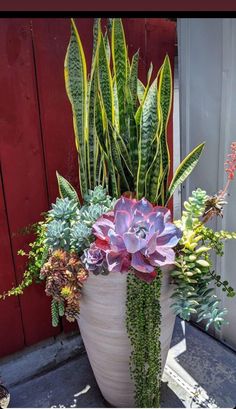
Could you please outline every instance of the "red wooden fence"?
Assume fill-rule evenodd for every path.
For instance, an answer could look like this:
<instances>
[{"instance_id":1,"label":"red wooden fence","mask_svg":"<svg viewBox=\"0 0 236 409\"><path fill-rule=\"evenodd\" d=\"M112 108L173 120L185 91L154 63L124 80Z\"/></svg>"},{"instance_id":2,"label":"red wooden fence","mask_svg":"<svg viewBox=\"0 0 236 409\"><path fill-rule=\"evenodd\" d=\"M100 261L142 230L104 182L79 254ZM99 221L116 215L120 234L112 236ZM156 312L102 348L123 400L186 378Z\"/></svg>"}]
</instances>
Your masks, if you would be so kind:
<instances>
[{"instance_id":1,"label":"red wooden fence","mask_svg":"<svg viewBox=\"0 0 236 409\"><path fill-rule=\"evenodd\" d=\"M47 210L58 194L55 174L56 169L78 189L78 166L73 133L71 109L65 92L63 68L65 54L70 35L70 21L66 19L0 19L0 193L0 292L21 281L25 263L22 257L16 255L19 248L26 248L30 238L15 233L25 226L37 221L41 213ZM4 302L0 301L0 356L6 355L72 327L64 322L61 328L55 329L51 328L50 301L45 295L43 286L36 285L26 290L23 296L9 299ZM166 53L168 53L173 67L175 43L176 39L175 23L162 19L138 19L128 18L123 20L131 56L139 47L141 59L139 76L144 82L150 61L154 63L154 73L160 66ZM87 61L91 60L93 19L75 19L85 50ZM171 122L168 136L172 139L172 124Z\"/></svg>"}]
</instances>

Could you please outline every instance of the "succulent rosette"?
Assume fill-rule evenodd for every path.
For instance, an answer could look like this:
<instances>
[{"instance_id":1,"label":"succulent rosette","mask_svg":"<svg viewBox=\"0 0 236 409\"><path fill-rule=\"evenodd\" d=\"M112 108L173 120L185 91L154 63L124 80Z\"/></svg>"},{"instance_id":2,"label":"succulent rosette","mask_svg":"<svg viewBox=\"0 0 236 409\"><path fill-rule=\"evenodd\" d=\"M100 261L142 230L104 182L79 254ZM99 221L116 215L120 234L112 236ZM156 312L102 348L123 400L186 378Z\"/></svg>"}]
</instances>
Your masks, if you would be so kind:
<instances>
[{"instance_id":1,"label":"succulent rosette","mask_svg":"<svg viewBox=\"0 0 236 409\"><path fill-rule=\"evenodd\" d=\"M83 261L89 271L97 271L97 269L106 268L111 272L128 272L131 268L142 279L148 282L152 281L155 277L157 273L157 267L162 268L173 264L175 260L175 253L174 249L182 235L181 230L176 227L171 221L171 213L167 208L159 206L153 206L149 201L144 198L140 200L126 198L123 195L115 204L114 210L102 215L93 225L93 230L96 240L84 254ZM96 267L96 258L98 262Z\"/></svg>"}]
</instances>

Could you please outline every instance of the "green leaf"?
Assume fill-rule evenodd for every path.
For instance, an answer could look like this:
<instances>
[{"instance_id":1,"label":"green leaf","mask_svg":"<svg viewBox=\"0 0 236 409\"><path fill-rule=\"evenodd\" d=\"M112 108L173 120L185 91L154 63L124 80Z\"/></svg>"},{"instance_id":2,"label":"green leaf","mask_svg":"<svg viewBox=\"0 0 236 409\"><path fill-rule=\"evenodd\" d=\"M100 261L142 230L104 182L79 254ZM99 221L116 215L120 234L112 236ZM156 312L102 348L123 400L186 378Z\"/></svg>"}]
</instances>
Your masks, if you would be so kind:
<instances>
[{"instance_id":1,"label":"green leaf","mask_svg":"<svg viewBox=\"0 0 236 409\"><path fill-rule=\"evenodd\" d=\"M108 63L110 66L111 53L109 39L107 31L104 36L104 41L105 49Z\"/></svg>"},{"instance_id":2,"label":"green leaf","mask_svg":"<svg viewBox=\"0 0 236 409\"><path fill-rule=\"evenodd\" d=\"M100 18L96 18L94 19L93 32L93 46L92 63L93 66L93 60L94 62L95 55L97 51L99 42L100 41L99 37L101 30L101 20Z\"/></svg>"},{"instance_id":3,"label":"green leaf","mask_svg":"<svg viewBox=\"0 0 236 409\"><path fill-rule=\"evenodd\" d=\"M139 51L138 51L133 55L132 59L130 71L129 82L129 87L132 98L132 101L133 109L136 110L137 101L137 97L138 79L138 69L139 55Z\"/></svg>"},{"instance_id":4,"label":"green leaf","mask_svg":"<svg viewBox=\"0 0 236 409\"><path fill-rule=\"evenodd\" d=\"M92 64L91 69L90 79L88 89L88 132L87 155L87 165L88 185L89 189L93 189L96 185L98 169L99 149L98 142L96 134L95 125L95 101L98 90L98 75L97 71L98 61L98 55L101 36L101 28L100 19L95 19L93 30L94 35Z\"/></svg>"},{"instance_id":5,"label":"green leaf","mask_svg":"<svg viewBox=\"0 0 236 409\"><path fill-rule=\"evenodd\" d=\"M109 138L111 142L111 156L114 164L117 170L119 175L120 175L121 181L123 185L123 190L131 191L125 175L123 166L122 165L119 147L117 141L114 137L112 128L110 126L109 129L109 134L110 134Z\"/></svg>"},{"instance_id":6,"label":"green leaf","mask_svg":"<svg viewBox=\"0 0 236 409\"><path fill-rule=\"evenodd\" d=\"M79 202L79 199L76 191L70 183L63 177L57 172L56 173L58 184L59 191L61 198L65 198L67 197L72 200Z\"/></svg>"},{"instance_id":7,"label":"green leaf","mask_svg":"<svg viewBox=\"0 0 236 409\"><path fill-rule=\"evenodd\" d=\"M112 24L112 34L111 39L112 57L115 81L116 83L118 100L119 112L119 132L122 137L123 138L127 137L127 130L125 110L125 95L128 77L127 56L127 50L125 36L121 18L114 18Z\"/></svg>"},{"instance_id":8,"label":"green leaf","mask_svg":"<svg viewBox=\"0 0 236 409\"><path fill-rule=\"evenodd\" d=\"M159 113L158 117L159 121L158 126L158 130L154 139L152 143L152 150L154 150L154 145L156 151L153 158L152 162L148 170L146 175L145 186L145 197L153 203L156 203L158 199L159 186L160 186L163 179L162 158L161 151L160 135L162 132L163 121L162 118L162 111L160 106L158 103L159 109Z\"/></svg>"},{"instance_id":9,"label":"green leaf","mask_svg":"<svg viewBox=\"0 0 236 409\"><path fill-rule=\"evenodd\" d=\"M202 143L195 148L194 148L192 152L189 153L187 157L183 160L177 169L170 185L167 194L166 203L167 203L169 199L170 199L177 187L185 181L185 180L191 173L197 164L204 147L205 143Z\"/></svg>"},{"instance_id":10,"label":"green leaf","mask_svg":"<svg viewBox=\"0 0 236 409\"><path fill-rule=\"evenodd\" d=\"M102 150L106 157L107 157L108 153L108 149L107 144L105 129L104 128L103 111L101 98L97 94L95 109L95 124L96 134Z\"/></svg>"},{"instance_id":11,"label":"green leaf","mask_svg":"<svg viewBox=\"0 0 236 409\"><path fill-rule=\"evenodd\" d=\"M171 109L172 101L172 75L170 61L168 55L166 55L164 62L160 70L158 92L158 99L160 104L162 115L162 122L163 120L162 131L160 137L161 149L162 165L162 169L164 177L162 183L162 194L164 197L167 189L167 183L170 167L170 157L167 138L167 130L170 113Z\"/></svg>"},{"instance_id":12,"label":"green leaf","mask_svg":"<svg viewBox=\"0 0 236 409\"><path fill-rule=\"evenodd\" d=\"M137 198L142 198L145 194L145 179L147 171L150 165L150 157L152 142L155 134L157 130L157 84L156 80L154 80L148 92L145 100L143 106L140 125L140 137L138 149L139 160L138 164L137 181Z\"/></svg>"},{"instance_id":13,"label":"green leaf","mask_svg":"<svg viewBox=\"0 0 236 409\"><path fill-rule=\"evenodd\" d=\"M140 104L142 104L144 98L145 92L145 87L141 80L138 79L137 82L137 93L138 99Z\"/></svg>"},{"instance_id":14,"label":"green leaf","mask_svg":"<svg viewBox=\"0 0 236 409\"><path fill-rule=\"evenodd\" d=\"M72 107L74 128L76 145L79 155L80 181L82 194L87 193L87 167L86 160L87 154L86 150L87 138L87 70L85 57L81 41L77 30L74 21L72 20L70 41L67 50L64 67L65 82L67 94Z\"/></svg>"},{"instance_id":15,"label":"green leaf","mask_svg":"<svg viewBox=\"0 0 236 409\"><path fill-rule=\"evenodd\" d=\"M103 35L101 35L101 39L99 48L98 61L98 70L99 86L101 95L107 118L113 125L114 122L114 102L113 87L111 74L110 69L107 58Z\"/></svg>"},{"instance_id":16,"label":"green leaf","mask_svg":"<svg viewBox=\"0 0 236 409\"><path fill-rule=\"evenodd\" d=\"M151 76L153 68L153 66L151 62L148 72L147 79L147 84L145 88L144 93L142 97L142 101L136 112L135 117L136 124L139 126L142 113L143 106L148 93L150 84ZM138 84L139 86L141 82L139 80Z\"/></svg>"}]
</instances>

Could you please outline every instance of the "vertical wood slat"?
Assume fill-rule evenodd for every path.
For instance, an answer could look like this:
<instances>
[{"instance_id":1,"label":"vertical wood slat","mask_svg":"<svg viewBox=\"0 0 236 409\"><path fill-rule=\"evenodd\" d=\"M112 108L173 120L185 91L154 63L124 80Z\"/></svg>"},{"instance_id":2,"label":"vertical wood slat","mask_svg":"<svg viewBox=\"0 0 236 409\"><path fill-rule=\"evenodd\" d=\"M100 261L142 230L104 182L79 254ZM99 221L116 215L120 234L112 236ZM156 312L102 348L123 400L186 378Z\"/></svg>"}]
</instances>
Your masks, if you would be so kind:
<instances>
[{"instance_id":1,"label":"vertical wood slat","mask_svg":"<svg viewBox=\"0 0 236 409\"><path fill-rule=\"evenodd\" d=\"M33 19L32 24L34 45L35 51L36 67L39 95L41 117L46 164L46 168L49 191L49 195L50 203L54 201L58 195L58 189L56 177L56 170L67 179L79 190L78 167L78 163L72 119L71 106L66 94L64 80L64 60L70 36L70 19ZM78 26L79 31L85 51L86 61L90 62L92 50L92 35L93 19L75 19Z\"/></svg>"},{"instance_id":2,"label":"vertical wood slat","mask_svg":"<svg viewBox=\"0 0 236 409\"><path fill-rule=\"evenodd\" d=\"M41 213L48 209L48 202L39 119L35 78L34 62L32 50L32 41L30 23L29 19L2 19L0 27L0 70L1 74L0 81L1 92L0 107L1 119L0 124L1 146L1 164L9 224L17 282L21 281L26 261L16 253L19 248L26 248L30 238L22 235L16 234L21 228L38 220ZM49 300L45 297L43 286L31 286L20 298L20 304L22 315L25 340L26 345L32 344L48 337L58 332L51 328Z\"/></svg>"},{"instance_id":3,"label":"vertical wood slat","mask_svg":"<svg viewBox=\"0 0 236 409\"><path fill-rule=\"evenodd\" d=\"M0 301L0 318L1 322L0 339L0 357L14 352L19 349L23 348L24 344L24 337L21 313L18 298L14 297L15 298L9 298L4 301ZM0 255L0 294L7 288L11 288L15 283L15 276L14 265L11 252L11 247L7 219L2 182L2 178L0 176Z\"/></svg>"}]
</instances>

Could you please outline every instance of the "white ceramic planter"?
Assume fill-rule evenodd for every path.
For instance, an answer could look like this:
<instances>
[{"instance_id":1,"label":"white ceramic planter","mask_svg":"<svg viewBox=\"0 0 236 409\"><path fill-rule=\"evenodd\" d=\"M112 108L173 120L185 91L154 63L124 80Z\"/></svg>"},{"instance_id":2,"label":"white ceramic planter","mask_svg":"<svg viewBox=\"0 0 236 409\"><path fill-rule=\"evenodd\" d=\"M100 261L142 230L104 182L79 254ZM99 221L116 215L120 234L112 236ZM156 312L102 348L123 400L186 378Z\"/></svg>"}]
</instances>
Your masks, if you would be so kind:
<instances>
[{"instance_id":1,"label":"white ceramic planter","mask_svg":"<svg viewBox=\"0 0 236 409\"><path fill-rule=\"evenodd\" d=\"M103 396L112 406L119 407L134 407L134 388L133 383L130 377L129 364L131 346L127 335L125 323L126 295L126 274L116 273L111 273L106 276L100 275L96 276L91 273L83 288L81 302L80 316L78 322L87 353L97 382ZM162 315L161 336L162 362L162 371L164 367L171 340L175 318L170 308L171 301L172 286L169 282L169 274L164 272L161 294L161 311Z\"/></svg>"}]
</instances>

